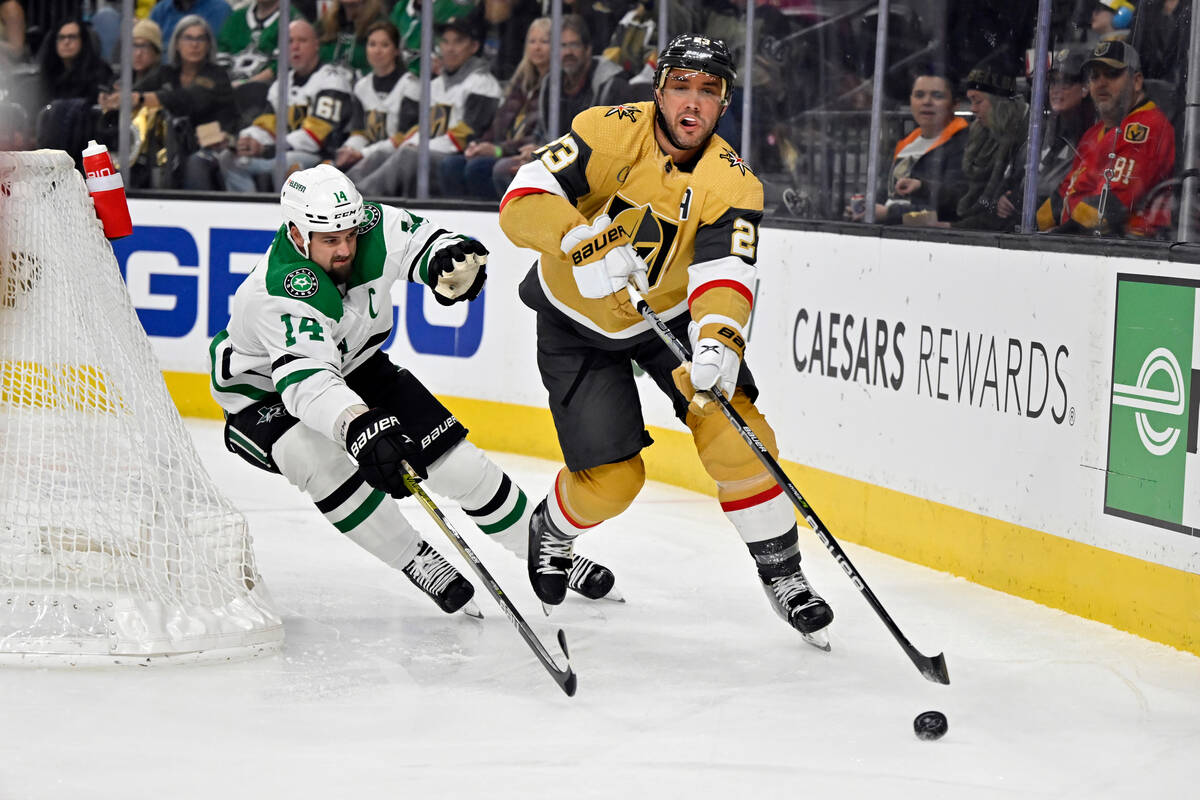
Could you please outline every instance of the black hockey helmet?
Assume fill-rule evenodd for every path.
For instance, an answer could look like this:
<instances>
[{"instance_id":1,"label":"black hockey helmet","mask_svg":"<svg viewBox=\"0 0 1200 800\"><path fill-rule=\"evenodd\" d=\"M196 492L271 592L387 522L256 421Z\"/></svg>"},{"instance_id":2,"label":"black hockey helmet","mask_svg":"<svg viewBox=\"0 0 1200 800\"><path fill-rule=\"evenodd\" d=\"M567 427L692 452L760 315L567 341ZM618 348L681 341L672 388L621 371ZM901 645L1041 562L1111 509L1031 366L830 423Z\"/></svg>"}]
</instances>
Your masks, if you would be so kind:
<instances>
[{"instance_id":1,"label":"black hockey helmet","mask_svg":"<svg viewBox=\"0 0 1200 800\"><path fill-rule=\"evenodd\" d=\"M675 68L702 72L720 78L723 83L722 105L728 105L736 76L733 60L728 49L723 41L689 33L676 35L666 46L658 56L655 74L655 89L662 89L669 70Z\"/></svg>"}]
</instances>

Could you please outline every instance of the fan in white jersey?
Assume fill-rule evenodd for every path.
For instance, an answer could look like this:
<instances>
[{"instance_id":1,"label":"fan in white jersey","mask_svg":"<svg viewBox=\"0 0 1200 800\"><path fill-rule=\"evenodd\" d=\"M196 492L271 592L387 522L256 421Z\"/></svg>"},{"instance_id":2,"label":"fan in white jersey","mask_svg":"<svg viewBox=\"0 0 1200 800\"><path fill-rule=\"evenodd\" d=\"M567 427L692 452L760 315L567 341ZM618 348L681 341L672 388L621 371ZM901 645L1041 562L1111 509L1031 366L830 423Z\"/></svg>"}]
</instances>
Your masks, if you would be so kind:
<instances>
[{"instance_id":1,"label":"fan in white jersey","mask_svg":"<svg viewBox=\"0 0 1200 800\"><path fill-rule=\"evenodd\" d=\"M398 279L427 284L441 304L478 299L484 283L487 248L471 237L452 233L406 211L363 201L352 182L333 166L321 165L289 176L281 196L284 220L270 248L233 296L229 325L210 345L213 395L226 413L225 439L228 449L259 468L281 474L303 491L338 530L389 565L402 571L446 612L473 608L471 584L416 532L386 495L405 497L403 461L424 477L430 490L458 502L484 532L524 558L532 509L523 491L483 452L466 440L466 429L410 372L393 364L381 348L393 330L391 288ZM615 581L608 569L577 555L572 572L578 575L574 589L588 598L604 597Z\"/></svg>"},{"instance_id":2,"label":"fan in white jersey","mask_svg":"<svg viewBox=\"0 0 1200 800\"><path fill-rule=\"evenodd\" d=\"M442 71L431 83L431 138L429 142L431 174L437 174L440 162L446 155L461 153L468 144L490 128L500 102L501 90L486 60L478 55L483 37L481 21L477 14L462 18L452 18L438 27ZM378 196L397 195L412 196L415 192L418 147L417 123L420 98L404 97L400 109L399 132L390 139L395 148L385 161L357 183L365 194Z\"/></svg>"},{"instance_id":3,"label":"fan in white jersey","mask_svg":"<svg viewBox=\"0 0 1200 800\"><path fill-rule=\"evenodd\" d=\"M404 68L400 46L400 34L395 25L387 20L378 20L367 28L366 56L372 72L357 81L354 90L355 110L349 138L337 152L333 163L355 182L370 174L396 150L392 140L399 132L400 109L404 100L419 102L420 80Z\"/></svg>"},{"instance_id":4,"label":"fan in white jersey","mask_svg":"<svg viewBox=\"0 0 1200 800\"><path fill-rule=\"evenodd\" d=\"M352 116L352 73L341 67L319 63L319 45L313 24L298 18L289 24L289 60L292 67L289 73L287 160L289 168L313 166L332 155ZM222 174L228 191L255 191L257 175L272 175L274 169L275 107L279 84L277 79L269 88L267 97L273 111L256 118L252 124L239 132L235 151L226 150L221 159Z\"/></svg>"}]
</instances>

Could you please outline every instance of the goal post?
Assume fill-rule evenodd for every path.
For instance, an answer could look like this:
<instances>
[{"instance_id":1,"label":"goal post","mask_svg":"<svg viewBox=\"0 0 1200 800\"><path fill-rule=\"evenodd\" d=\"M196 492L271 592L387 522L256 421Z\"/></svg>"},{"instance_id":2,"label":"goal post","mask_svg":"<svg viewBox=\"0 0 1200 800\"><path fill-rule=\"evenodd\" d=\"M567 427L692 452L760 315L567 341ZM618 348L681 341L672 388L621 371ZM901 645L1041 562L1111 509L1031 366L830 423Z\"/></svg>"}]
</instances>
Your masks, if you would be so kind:
<instances>
[{"instance_id":1,"label":"goal post","mask_svg":"<svg viewBox=\"0 0 1200 800\"><path fill-rule=\"evenodd\" d=\"M220 492L205 469L165 385L155 355L132 306L114 256L95 215L81 174L62 151L0 152L0 662L39 661L143 663L154 660L244 657L276 649L283 639L282 623L257 569L246 519Z\"/></svg>"}]
</instances>

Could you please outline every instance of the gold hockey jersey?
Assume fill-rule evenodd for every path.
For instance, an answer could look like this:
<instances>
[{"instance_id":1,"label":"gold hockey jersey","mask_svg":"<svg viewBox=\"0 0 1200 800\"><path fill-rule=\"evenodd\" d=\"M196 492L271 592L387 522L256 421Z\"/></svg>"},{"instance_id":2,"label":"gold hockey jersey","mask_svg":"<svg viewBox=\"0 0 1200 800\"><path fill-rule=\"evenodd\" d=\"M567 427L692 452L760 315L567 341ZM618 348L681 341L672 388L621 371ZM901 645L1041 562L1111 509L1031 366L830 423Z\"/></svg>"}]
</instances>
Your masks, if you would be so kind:
<instances>
[{"instance_id":1,"label":"gold hockey jersey","mask_svg":"<svg viewBox=\"0 0 1200 800\"><path fill-rule=\"evenodd\" d=\"M648 266L649 304L664 320L688 311L702 323L732 324L743 336L753 301L759 228L763 207L762 185L729 144L715 134L698 157L682 168L661 150L654 136L654 103L647 102L587 109L575 118L569 133L535 151L534 160L520 168L501 203L500 225L513 244L538 250L540 257L521 289L526 302L534 281L547 303L583 329L606 339L627 341L650 330L621 294L599 299L582 298L577 288L570 263L560 249L561 238L571 229L605 213L614 218L627 209L644 209L631 243Z\"/></svg>"}]
</instances>

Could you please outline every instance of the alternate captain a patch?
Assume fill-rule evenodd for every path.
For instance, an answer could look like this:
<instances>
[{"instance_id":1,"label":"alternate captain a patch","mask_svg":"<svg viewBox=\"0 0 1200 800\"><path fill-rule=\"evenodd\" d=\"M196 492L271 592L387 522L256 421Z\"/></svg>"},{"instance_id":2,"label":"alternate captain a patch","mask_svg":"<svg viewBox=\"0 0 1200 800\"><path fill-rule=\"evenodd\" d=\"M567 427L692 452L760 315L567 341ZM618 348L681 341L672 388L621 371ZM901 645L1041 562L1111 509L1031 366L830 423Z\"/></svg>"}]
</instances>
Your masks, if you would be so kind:
<instances>
[{"instance_id":1,"label":"alternate captain a patch","mask_svg":"<svg viewBox=\"0 0 1200 800\"><path fill-rule=\"evenodd\" d=\"M729 148L723 148L719 157L729 162L731 167L739 169L742 175L746 174L748 170L748 166L744 160Z\"/></svg>"},{"instance_id":2,"label":"alternate captain a patch","mask_svg":"<svg viewBox=\"0 0 1200 800\"><path fill-rule=\"evenodd\" d=\"M1147 140L1149 133L1149 127L1140 123L1128 123L1124 128L1124 138L1126 142L1137 144L1143 143Z\"/></svg>"},{"instance_id":3,"label":"alternate captain a patch","mask_svg":"<svg viewBox=\"0 0 1200 800\"><path fill-rule=\"evenodd\" d=\"M630 105L621 104L613 106L605 113L605 117L616 115L618 119L627 119L632 122L637 122L637 115L644 110Z\"/></svg>"},{"instance_id":4,"label":"alternate captain a patch","mask_svg":"<svg viewBox=\"0 0 1200 800\"><path fill-rule=\"evenodd\" d=\"M309 268L303 267L293 271L286 276L283 282L284 289L288 295L301 299L310 297L316 293L318 288L318 282L316 274Z\"/></svg>"}]
</instances>

